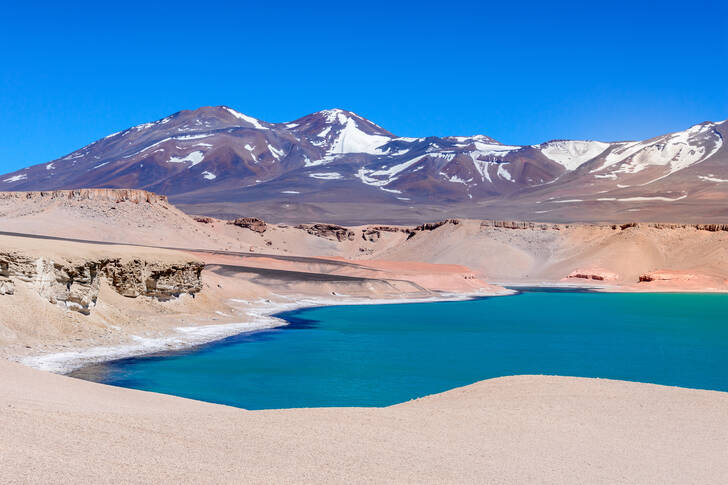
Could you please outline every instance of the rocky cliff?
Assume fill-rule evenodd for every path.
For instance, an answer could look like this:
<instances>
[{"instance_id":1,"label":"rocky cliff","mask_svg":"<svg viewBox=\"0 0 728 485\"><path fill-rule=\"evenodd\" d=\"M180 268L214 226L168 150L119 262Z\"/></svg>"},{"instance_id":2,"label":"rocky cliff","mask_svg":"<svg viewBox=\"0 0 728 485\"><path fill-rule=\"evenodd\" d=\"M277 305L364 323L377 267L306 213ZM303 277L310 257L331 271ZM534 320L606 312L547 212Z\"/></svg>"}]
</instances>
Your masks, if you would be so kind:
<instances>
[{"instance_id":1,"label":"rocky cliff","mask_svg":"<svg viewBox=\"0 0 728 485\"><path fill-rule=\"evenodd\" d=\"M13 295L17 284L27 284L45 299L68 310L89 314L96 304L101 278L105 279L115 291L124 296L133 298L141 296L164 300L176 297L184 293L193 295L201 290L202 285L200 277L204 264L192 261L177 263L146 261L142 259L99 259L71 261L29 256L17 251L0 251L0 295Z\"/></svg>"},{"instance_id":2,"label":"rocky cliff","mask_svg":"<svg viewBox=\"0 0 728 485\"><path fill-rule=\"evenodd\" d=\"M116 203L128 201L135 203L160 203L167 204L167 197L143 190L133 189L76 189L74 190L34 191L26 192L0 192L0 199L10 199L33 200L44 199L48 200L53 199L63 199L79 201L87 200L102 201L106 201Z\"/></svg>"}]
</instances>

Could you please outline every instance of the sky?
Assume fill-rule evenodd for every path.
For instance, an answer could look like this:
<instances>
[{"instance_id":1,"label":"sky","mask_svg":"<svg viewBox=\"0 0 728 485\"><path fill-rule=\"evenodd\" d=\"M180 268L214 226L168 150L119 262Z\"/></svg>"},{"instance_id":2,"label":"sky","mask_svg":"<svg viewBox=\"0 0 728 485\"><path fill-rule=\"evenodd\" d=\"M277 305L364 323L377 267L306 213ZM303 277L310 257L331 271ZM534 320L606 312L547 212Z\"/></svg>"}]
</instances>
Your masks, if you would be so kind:
<instances>
[{"instance_id":1,"label":"sky","mask_svg":"<svg viewBox=\"0 0 728 485\"><path fill-rule=\"evenodd\" d=\"M499 2L448 1L286 2L135 2L14 2L4 6L0 27L0 174L55 159L111 133L182 110L224 104L249 115L271 122L288 121L319 110L336 107L354 111L400 136L488 135L506 144L533 144L557 138L605 140L643 139L684 128L701 121L728 119L728 2L723 1Z\"/></svg>"}]
</instances>

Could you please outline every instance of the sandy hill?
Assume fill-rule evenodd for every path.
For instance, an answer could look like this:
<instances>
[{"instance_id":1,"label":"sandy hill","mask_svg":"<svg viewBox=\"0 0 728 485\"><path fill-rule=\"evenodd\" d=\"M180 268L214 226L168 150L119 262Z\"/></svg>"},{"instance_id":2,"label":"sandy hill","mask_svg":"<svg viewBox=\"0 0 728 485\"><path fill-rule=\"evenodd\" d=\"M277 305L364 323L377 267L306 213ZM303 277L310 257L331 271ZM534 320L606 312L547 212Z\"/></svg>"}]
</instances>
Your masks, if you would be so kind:
<instances>
[{"instance_id":1,"label":"sandy hill","mask_svg":"<svg viewBox=\"0 0 728 485\"><path fill-rule=\"evenodd\" d=\"M494 379L387 408L329 408L258 411L252 412L168 396L105 386L41 372L0 360L0 401L3 438L0 442L0 481L27 483L91 482L96 483L201 483L279 482L290 483L488 483L723 483L728 480L727 393L604 380L540 376L522 376Z\"/></svg>"}]
</instances>

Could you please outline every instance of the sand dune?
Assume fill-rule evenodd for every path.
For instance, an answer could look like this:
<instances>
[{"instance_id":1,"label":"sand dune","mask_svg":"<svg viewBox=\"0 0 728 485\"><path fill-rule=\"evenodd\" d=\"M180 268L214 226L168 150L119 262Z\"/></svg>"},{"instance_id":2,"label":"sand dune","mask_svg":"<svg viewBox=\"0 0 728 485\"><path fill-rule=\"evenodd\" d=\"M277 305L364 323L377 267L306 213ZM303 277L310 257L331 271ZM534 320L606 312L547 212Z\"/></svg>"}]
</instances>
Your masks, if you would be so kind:
<instances>
[{"instance_id":1,"label":"sand dune","mask_svg":"<svg viewBox=\"0 0 728 485\"><path fill-rule=\"evenodd\" d=\"M173 397L104 386L42 372L0 361L0 405L4 411L0 415L0 481L7 483L153 483L164 482L187 483L374 483L722 483L728 479L728 394L615 381L561 377L525 376L495 379L388 408L326 408L252 412Z\"/></svg>"}]
</instances>

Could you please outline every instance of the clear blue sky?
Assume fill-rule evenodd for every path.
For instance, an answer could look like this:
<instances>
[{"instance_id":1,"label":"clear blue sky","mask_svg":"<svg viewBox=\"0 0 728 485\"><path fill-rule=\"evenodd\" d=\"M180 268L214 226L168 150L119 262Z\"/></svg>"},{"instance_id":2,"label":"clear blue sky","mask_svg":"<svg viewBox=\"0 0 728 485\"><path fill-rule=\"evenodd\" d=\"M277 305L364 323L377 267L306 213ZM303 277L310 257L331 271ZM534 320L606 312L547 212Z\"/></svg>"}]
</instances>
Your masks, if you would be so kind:
<instances>
[{"instance_id":1,"label":"clear blue sky","mask_svg":"<svg viewBox=\"0 0 728 485\"><path fill-rule=\"evenodd\" d=\"M728 119L728 1L533 2L504 0L492 3L451 0L447 2L399 2L391 0L359 2L175 2L160 6L153 2L33 3L5 4L0 32L0 173L56 158L108 134L185 109L223 104L268 121L287 121L323 108L339 107L355 111L399 135L414 136L484 133L505 143L530 144L557 138L616 140L648 137L684 128L698 121Z\"/></svg>"}]
</instances>

